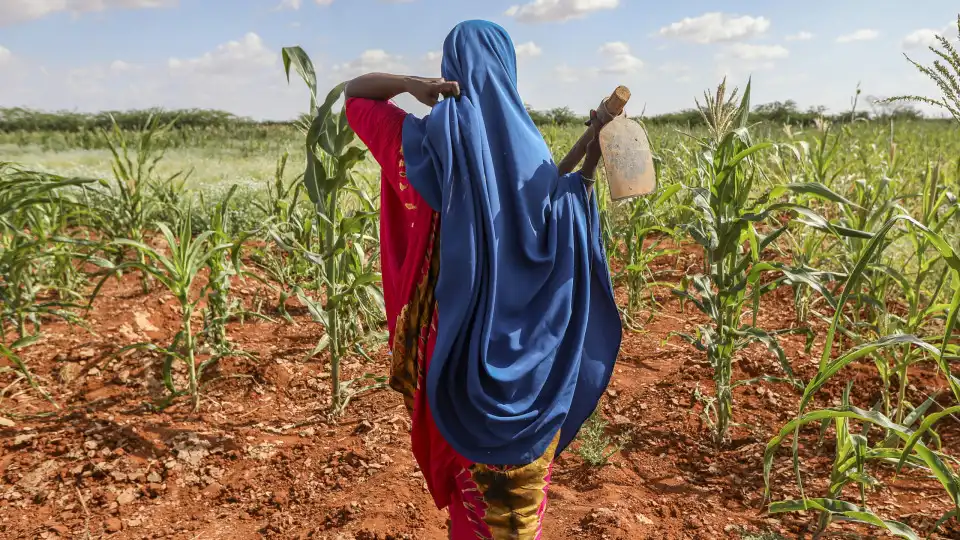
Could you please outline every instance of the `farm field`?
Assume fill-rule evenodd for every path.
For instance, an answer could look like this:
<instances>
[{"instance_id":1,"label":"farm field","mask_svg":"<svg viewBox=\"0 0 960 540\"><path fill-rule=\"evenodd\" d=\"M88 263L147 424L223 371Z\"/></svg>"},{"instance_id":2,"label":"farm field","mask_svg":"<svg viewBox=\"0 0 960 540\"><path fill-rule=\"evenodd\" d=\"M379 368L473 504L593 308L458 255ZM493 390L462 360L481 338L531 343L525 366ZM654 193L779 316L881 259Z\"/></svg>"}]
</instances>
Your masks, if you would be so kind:
<instances>
[{"instance_id":1,"label":"farm field","mask_svg":"<svg viewBox=\"0 0 960 540\"><path fill-rule=\"evenodd\" d=\"M234 123L184 127L142 115L140 130L118 124L100 129L11 130L0 134L0 466L0 538L276 538L445 539L445 514L435 508L409 452L409 422L400 395L385 386L389 365L378 276L378 168L339 119L333 93L316 111L314 141L304 146L305 126ZM697 125L649 124L660 186L655 195L614 204L598 182L603 234L626 333L614 377L596 413L554 468L545 537L596 539L959 538L960 534L960 387L956 323L960 308L960 133L956 122L851 116L800 122L752 121L749 85L735 91L731 85L707 92ZM540 127L558 161L584 129L575 123Z\"/></svg>"}]
</instances>

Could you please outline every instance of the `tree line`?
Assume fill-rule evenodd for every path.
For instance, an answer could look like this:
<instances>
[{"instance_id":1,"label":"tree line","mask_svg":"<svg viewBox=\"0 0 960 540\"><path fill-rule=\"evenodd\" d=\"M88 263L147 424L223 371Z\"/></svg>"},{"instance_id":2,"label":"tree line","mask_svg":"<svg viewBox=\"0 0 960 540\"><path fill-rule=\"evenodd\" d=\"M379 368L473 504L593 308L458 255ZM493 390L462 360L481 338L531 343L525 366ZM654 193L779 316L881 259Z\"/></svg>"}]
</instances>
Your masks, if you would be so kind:
<instances>
[{"instance_id":1,"label":"tree line","mask_svg":"<svg viewBox=\"0 0 960 540\"><path fill-rule=\"evenodd\" d=\"M255 120L219 110L201 109L170 110L157 108L151 109L89 113L69 111L45 111L23 108L0 108L0 132L81 132L112 128L114 119L121 129L141 129L152 114L161 124L173 123L175 128L215 128L262 125L293 125L296 121L269 121ZM883 103L868 98L869 105L858 110L828 113L824 106L801 109L794 100L772 102L755 106L751 117L754 121L807 126L815 123L820 117L837 123L861 119L920 120L925 118L922 112L912 105L900 103ZM569 106L537 111L528 105L527 109L536 126L584 125L588 117L575 113ZM642 117L647 125L701 126L705 122L698 108L688 108L680 111Z\"/></svg>"},{"instance_id":2,"label":"tree line","mask_svg":"<svg viewBox=\"0 0 960 540\"><path fill-rule=\"evenodd\" d=\"M833 122L847 122L855 120L923 120L942 121L942 119L925 117L921 111L912 105L900 102L894 103L883 103L880 98L868 97L864 106L860 108L830 113L825 106L817 106L802 110L794 100L772 102L754 106L750 117L752 121L805 126L812 125L821 118ZM588 120L586 116L576 114L568 107L561 107L548 110L536 110L528 106L527 111L537 126L583 124ZM705 124L703 116L698 108L688 108L680 111L655 115L643 116L643 122L649 125L683 125L696 126Z\"/></svg>"}]
</instances>

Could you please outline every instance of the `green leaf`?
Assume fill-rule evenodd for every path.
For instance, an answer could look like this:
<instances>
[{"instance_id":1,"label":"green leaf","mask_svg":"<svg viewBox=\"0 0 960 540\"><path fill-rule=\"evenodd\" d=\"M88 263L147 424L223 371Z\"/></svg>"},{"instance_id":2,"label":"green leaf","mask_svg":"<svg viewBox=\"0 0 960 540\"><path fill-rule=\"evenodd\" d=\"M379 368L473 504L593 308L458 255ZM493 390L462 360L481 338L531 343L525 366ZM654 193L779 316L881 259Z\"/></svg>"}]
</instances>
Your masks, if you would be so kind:
<instances>
[{"instance_id":1,"label":"green leaf","mask_svg":"<svg viewBox=\"0 0 960 540\"><path fill-rule=\"evenodd\" d=\"M788 434L794 433L793 450L795 464L797 459L798 451L799 430L802 426L825 419L850 418L873 424L885 429L907 442L913 433L908 429L896 423L877 411L867 411L851 406L824 409L808 413L793 420L785 425L776 436L769 441L764 453L764 466L765 492L769 496L769 477L776 451ZM922 460L947 491L956 505L960 497L960 484L954 471L934 452L918 440L914 446L916 455Z\"/></svg>"},{"instance_id":2,"label":"green leaf","mask_svg":"<svg viewBox=\"0 0 960 540\"><path fill-rule=\"evenodd\" d=\"M795 386L797 386L794 373L784 351L775 337L769 333L761 329L752 327L742 327L734 333L736 335L745 337L750 342L759 342L766 346L769 351L776 357L785 373Z\"/></svg>"},{"instance_id":3,"label":"green leaf","mask_svg":"<svg viewBox=\"0 0 960 540\"><path fill-rule=\"evenodd\" d=\"M309 199L315 206L322 204L326 194L325 187L328 181L326 171L322 162L314 153L312 149L314 147L308 145L307 150L307 166L304 175L303 182L308 194Z\"/></svg>"},{"instance_id":4,"label":"green leaf","mask_svg":"<svg viewBox=\"0 0 960 540\"><path fill-rule=\"evenodd\" d=\"M896 473L899 474L903 465L915 446L920 440L923 435L932 429L932 426L944 418L955 414L960 413L960 406L953 406L936 413L933 413L925 417L922 423L906 442L899 460L896 467ZM960 492L952 494L955 504L960 505Z\"/></svg>"},{"instance_id":5,"label":"green leaf","mask_svg":"<svg viewBox=\"0 0 960 540\"><path fill-rule=\"evenodd\" d=\"M15 341L10 345L10 349L14 351L27 347L34 344L38 342L42 335L38 333L31 335L25 336Z\"/></svg>"},{"instance_id":6,"label":"green leaf","mask_svg":"<svg viewBox=\"0 0 960 540\"><path fill-rule=\"evenodd\" d=\"M308 151L312 151L319 143L321 135L323 132L324 123L326 122L327 118L323 116L317 115L313 119L307 133L306 139L306 143Z\"/></svg>"},{"instance_id":7,"label":"green leaf","mask_svg":"<svg viewBox=\"0 0 960 540\"><path fill-rule=\"evenodd\" d=\"M883 529L899 537L911 540L920 540L919 536L908 526L899 522L881 519L872 512L847 502L838 500L823 498L812 498L808 499L780 501L769 504L770 513L803 512L810 510L816 510L847 521L851 521L871 525Z\"/></svg>"},{"instance_id":8,"label":"green leaf","mask_svg":"<svg viewBox=\"0 0 960 540\"><path fill-rule=\"evenodd\" d=\"M936 347L913 335L899 334L884 337L876 341L858 346L845 354L821 367L815 377L810 381L805 389L798 409L802 412L813 398L814 394L838 372L851 363L859 359L872 354L877 351L889 347L910 344L928 351L936 355L940 352Z\"/></svg>"},{"instance_id":9,"label":"green leaf","mask_svg":"<svg viewBox=\"0 0 960 540\"><path fill-rule=\"evenodd\" d=\"M748 122L751 105L752 76L749 78L743 94L739 108L738 117L735 124L741 129L746 129L748 126Z\"/></svg>"},{"instance_id":10,"label":"green leaf","mask_svg":"<svg viewBox=\"0 0 960 540\"><path fill-rule=\"evenodd\" d=\"M960 510L955 509L947 512L936 522L931 533L937 531L945 523L951 519L960 519Z\"/></svg>"},{"instance_id":11,"label":"green leaf","mask_svg":"<svg viewBox=\"0 0 960 540\"><path fill-rule=\"evenodd\" d=\"M328 118L333 107L337 100L343 92L347 82L341 82L332 88L328 93L323 104L318 108L317 116L324 119Z\"/></svg>"},{"instance_id":12,"label":"green leaf","mask_svg":"<svg viewBox=\"0 0 960 540\"><path fill-rule=\"evenodd\" d=\"M358 163L364 160L366 156L366 150L357 146L354 146L347 149L345 153L339 158L339 171L343 174L350 170Z\"/></svg>"},{"instance_id":13,"label":"green leaf","mask_svg":"<svg viewBox=\"0 0 960 540\"><path fill-rule=\"evenodd\" d=\"M881 249L882 240L899 219L903 219L907 216L899 216L888 221L876 233L862 253L854 268L850 273L844 287L837 305L832 323L828 329L820 362L821 369L826 365L832 354L835 335L840 324L840 320L843 314L843 307L850 296L856 291L860 279L866 267L872 262L874 257Z\"/></svg>"},{"instance_id":14,"label":"green leaf","mask_svg":"<svg viewBox=\"0 0 960 540\"><path fill-rule=\"evenodd\" d=\"M771 190L771 199L787 191L797 194L807 195L811 195L821 199L836 203L843 204L856 208L861 208L851 201L820 183L814 182L804 182L800 183L792 183L778 186Z\"/></svg>"},{"instance_id":15,"label":"green leaf","mask_svg":"<svg viewBox=\"0 0 960 540\"><path fill-rule=\"evenodd\" d=\"M288 83L290 80L290 69L292 65L307 86L310 92L311 98L311 112L316 107L317 91L317 84L316 73L312 62L306 52L299 46L281 48L282 58Z\"/></svg>"}]
</instances>

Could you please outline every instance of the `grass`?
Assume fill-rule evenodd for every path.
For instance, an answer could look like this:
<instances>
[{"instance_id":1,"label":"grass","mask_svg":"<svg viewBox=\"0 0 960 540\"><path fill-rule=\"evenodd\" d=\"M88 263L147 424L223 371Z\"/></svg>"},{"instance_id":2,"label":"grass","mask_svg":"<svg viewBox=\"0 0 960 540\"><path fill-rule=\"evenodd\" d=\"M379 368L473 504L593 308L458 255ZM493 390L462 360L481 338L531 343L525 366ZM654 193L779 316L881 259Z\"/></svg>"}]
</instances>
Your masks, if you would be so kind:
<instances>
[{"instance_id":1,"label":"grass","mask_svg":"<svg viewBox=\"0 0 960 540\"><path fill-rule=\"evenodd\" d=\"M611 457L621 451L625 445L625 437L621 436L615 438L605 434L608 423L600 414L595 412L583 425L577 439L578 444L574 451L584 462L591 466L600 467L607 465Z\"/></svg>"}]
</instances>

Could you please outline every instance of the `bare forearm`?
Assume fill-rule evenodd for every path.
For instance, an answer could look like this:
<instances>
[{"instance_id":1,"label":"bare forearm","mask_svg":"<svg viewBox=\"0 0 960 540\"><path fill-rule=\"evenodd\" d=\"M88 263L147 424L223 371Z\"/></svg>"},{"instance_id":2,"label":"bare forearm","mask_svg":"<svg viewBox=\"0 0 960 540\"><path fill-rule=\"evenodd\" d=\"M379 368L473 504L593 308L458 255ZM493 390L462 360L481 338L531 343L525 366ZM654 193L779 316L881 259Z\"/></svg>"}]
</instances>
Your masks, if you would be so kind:
<instances>
[{"instance_id":1,"label":"bare forearm","mask_svg":"<svg viewBox=\"0 0 960 540\"><path fill-rule=\"evenodd\" d=\"M584 178L595 179L596 173L601 155L600 153L592 154L593 153L588 153L585 158L582 166L580 170L581 173Z\"/></svg>"},{"instance_id":2,"label":"bare forearm","mask_svg":"<svg viewBox=\"0 0 960 540\"><path fill-rule=\"evenodd\" d=\"M441 96L459 96L459 86L457 82L438 79L380 73L370 73L358 77L348 82L345 87L344 93L347 98L362 98L383 101L390 100L402 93L409 93L420 102L429 107L435 106Z\"/></svg>"},{"instance_id":3,"label":"bare forearm","mask_svg":"<svg viewBox=\"0 0 960 540\"><path fill-rule=\"evenodd\" d=\"M355 78L349 81L344 90L345 96L385 101L392 99L398 95L409 91L409 82L410 78L406 76L383 73L369 73Z\"/></svg>"},{"instance_id":4,"label":"bare forearm","mask_svg":"<svg viewBox=\"0 0 960 540\"><path fill-rule=\"evenodd\" d=\"M587 186L588 193L592 193L594 184L596 179L596 173L601 156L600 148L598 142L595 140L590 143L587 149L583 164L579 171Z\"/></svg>"}]
</instances>

